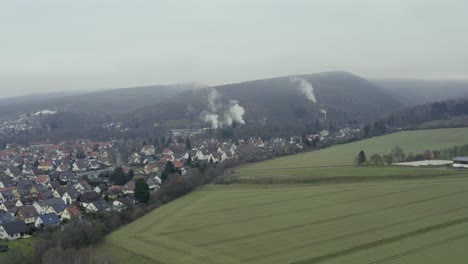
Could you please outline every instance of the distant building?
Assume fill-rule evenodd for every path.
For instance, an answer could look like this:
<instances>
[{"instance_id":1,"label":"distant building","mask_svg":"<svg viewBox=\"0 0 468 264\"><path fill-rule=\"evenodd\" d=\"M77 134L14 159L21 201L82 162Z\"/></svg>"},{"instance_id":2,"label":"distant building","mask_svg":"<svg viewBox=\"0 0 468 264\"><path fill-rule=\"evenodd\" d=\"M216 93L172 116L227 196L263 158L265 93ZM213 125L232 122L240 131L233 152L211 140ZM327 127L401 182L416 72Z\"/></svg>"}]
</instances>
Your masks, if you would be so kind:
<instances>
[{"instance_id":1,"label":"distant building","mask_svg":"<svg viewBox=\"0 0 468 264\"><path fill-rule=\"evenodd\" d=\"M453 159L453 167L458 168L468 168L468 157L457 157Z\"/></svg>"}]
</instances>

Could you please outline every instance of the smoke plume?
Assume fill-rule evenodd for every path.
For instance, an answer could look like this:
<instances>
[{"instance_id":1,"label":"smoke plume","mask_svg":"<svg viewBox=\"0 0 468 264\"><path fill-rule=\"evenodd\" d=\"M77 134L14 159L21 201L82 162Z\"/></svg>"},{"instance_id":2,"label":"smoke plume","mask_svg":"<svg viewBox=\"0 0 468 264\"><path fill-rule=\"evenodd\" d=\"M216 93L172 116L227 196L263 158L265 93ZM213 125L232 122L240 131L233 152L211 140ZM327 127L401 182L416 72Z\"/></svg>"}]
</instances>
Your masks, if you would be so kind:
<instances>
[{"instance_id":1,"label":"smoke plume","mask_svg":"<svg viewBox=\"0 0 468 264\"><path fill-rule=\"evenodd\" d=\"M307 99L315 103L317 102L314 92L314 89L310 83L300 77L294 76L295 77L290 77L290 81L293 83L297 84L299 89L300 89L301 93L303 93Z\"/></svg>"},{"instance_id":2,"label":"smoke plume","mask_svg":"<svg viewBox=\"0 0 468 264\"><path fill-rule=\"evenodd\" d=\"M216 90L212 89L209 93L207 97L207 109L203 111L200 115L201 119L205 122L210 123L212 128L215 129L225 126L231 126L235 123L242 124L246 124L243 117L245 113L245 109L239 104L237 100L232 100L227 103L223 103L222 97Z\"/></svg>"}]
</instances>

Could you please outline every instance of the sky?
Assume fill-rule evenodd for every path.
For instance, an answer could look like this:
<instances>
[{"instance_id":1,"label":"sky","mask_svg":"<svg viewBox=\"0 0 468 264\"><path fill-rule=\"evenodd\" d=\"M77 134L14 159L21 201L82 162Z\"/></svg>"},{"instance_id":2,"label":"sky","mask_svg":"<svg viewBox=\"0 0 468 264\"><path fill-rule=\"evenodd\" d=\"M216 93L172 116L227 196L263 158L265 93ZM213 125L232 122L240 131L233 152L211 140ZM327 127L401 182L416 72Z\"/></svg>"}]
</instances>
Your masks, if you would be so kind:
<instances>
[{"instance_id":1,"label":"sky","mask_svg":"<svg viewBox=\"0 0 468 264\"><path fill-rule=\"evenodd\" d=\"M468 19L466 15L468 1L462 0L239 0L9 0L0 0L0 97L47 92L92 90L158 84L193 82L209 85L223 84L264 78L329 71L348 71L366 78L389 78L468 79Z\"/></svg>"}]
</instances>

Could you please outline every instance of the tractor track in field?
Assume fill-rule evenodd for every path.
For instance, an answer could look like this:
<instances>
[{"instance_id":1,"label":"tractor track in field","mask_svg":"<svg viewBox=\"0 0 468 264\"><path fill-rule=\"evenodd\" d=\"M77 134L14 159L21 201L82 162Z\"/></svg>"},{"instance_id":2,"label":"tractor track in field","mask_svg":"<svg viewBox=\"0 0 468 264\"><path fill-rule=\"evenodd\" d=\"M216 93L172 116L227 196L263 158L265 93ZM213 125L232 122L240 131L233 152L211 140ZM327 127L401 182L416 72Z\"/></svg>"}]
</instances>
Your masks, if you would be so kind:
<instances>
[{"instance_id":1,"label":"tractor track in field","mask_svg":"<svg viewBox=\"0 0 468 264\"><path fill-rule=\"evenodd\" d=\"M443 195L435 197L415 201L408 203L400 204L371 210L363 212L350 214L322 220L313 221L308 223L280 228L257 233L255 234L251 234L234 238L219 240L212 242L196 245L199 246L208 246L213 244L217 244L236 241L238 240L251 238L269 234L287 231L291 230L305 227L317 224L327 223L330 222L342 220L348 218L370 214L380 211L389 210L410 205L416 204L450 196L451 195Z\"/></svg>"},{"instance_id":2,"label":"tractor track in field","mask_svg":"<svg viewBox=\"0 0 468 264\"><path fill-rule=\"evenodd\" d=\"M313 209L321 208L354 202L376 198L388 196L405 192L411 191L423 188L412 188L404 190L391 192L369 196L358 198L356 199L337 202L306 208L302 208L291 210L265 215L227 221L221 223L217 223L208 225L203 225L195 227L186 228L163 232L157 233L160 235L168 235L183 232L197 230L216 226L220 226L232 223L236 223L250 221L258 219L267 218L274 216L283 215L296 212ZM373 210L367 212L351 214L353 216L362 214L366 214L370 212L383 210L385 208L381 208ZM468 191L464 190L459 192L444 195L440 198L447 196L455 195L461 193ZM396 206L390 206L388 209L395 207ZM348 216L341 216L340 218L344 217L347 218ZM431 199L437 199L437 197ZM397 206L402 206L401 204Z\"/></svg>"},{"instance_id":3,"label":"tractor track in field","mask_svg":"<svg viewBox=\"0 0 468 264\"><path fill-rule=\"evenodd\" d=\"M113 243L113 241L109 241L108 243L113 246L120 249L121 250L128 252L132 254L134 254L138 256L154 263L155 264L167 264L161 261L157 260L156 260L146 256L140 254L122 246L117 244L118 243Z\"/></svg>"},{"instance_id":4,"label":"tractor track in field","mask_svg":"<svg viewBox=\"0 0 468 264\"><path fill-rule=\"evenodd\" d=\"M381 239L339 251L315 257L300 261L294 262L291 264L315 264L319 263L340 257L370 249L385 245L391 243L397 242L411 237L436 231L440 230L461 224L468 223L468 217L464 217L454 220L448 221L441 223L429 226L405 233L394 236Z\"/></svg>"},{"instance_id":5,"label":"tractor track in field","mask_svg":"<svg viewBox=\"0 0 468 264\"><path fill-rule=\"evenodd\" d=\"M149 230L155 226L162 222L166 219L172 216L177 213L180 213L181 211L182 210L188 206L205 197L206 196L201 196L197 198L197 199L189 201L186 203L181 205L175 209L174 210L173 212L164 215L160 218L146 226L142 229L136 232L137 235L139 235Z\"/></svg>"},{"instance_id":6,"label":"tractor track in field","mask_svg":"<svg viewBox=\"0 0 468 264\"><path fill-rule=\"evenodd\" d=\"M233 207L217 210L213 210L201 212L198 212L194 214L189 215L189 217L192 216L202 215L211 213L215 213L228 211L246 208L250 208L268 205L283 203L300 200L305 199L313 198L317 197L321 197L335 194L347 192L355 190L356 189L345 189L347 190L343 190L332 192L327 193L312 195L299 197L280 200L276 201L272 201L254 204L247 206L243 206Z\"/></svg>"},{"instance_id":7,"label":"tractor track in field","mask_svg":"<svg viewBox=\"0 0 468 264\"><path fill-rule=\"evenodd\" d=\"M417 221L430 217L437 216L443 214L454 212L468 208L468 206L464 206L452 209L427 215L417 217L389 224L382 226L369 229L357 232L347 234L322 240L312 242L298 246L296 246L293 248L276 251L271 252L266 254L255 256L250 258L242 259L241 262L249 262L264 258L273 256L292 252L312 246L317 245L324 243L342 239L349 238L367 233L379 231L388 228Z\"/></svg>"},{"instance_id":8,"label":"tractor track in field","mask_svg":"<svg viewBox=\"0 0 468 264\"><path fill-rule=\"evenodd\" d=\"M446 177L448 176L444 174L426 174L422 175L414 174L413 175L409 174L404 175L392 174L387 175L369 176L350 175L346 176L340 175L342 176L303 176L279 175L275 175L274 181L270 182L273 184L282 184L293 183L298 184L302 183L317 184L342 184L351 183L374 182L384 181L401 180L419 180L434 179ZM250 177L242 178L241 174L235 183L244 184L257 184L262 183L263 180L272 178L271 175L258 175L254 177ZM465 177L467 176L453 174L452 177Z\"/></svg>"},{"instance_id":9,"label":"tractor track in field","mask_svg":"<svg viewBox=\"0 0 468 264\"><path fill-rule=\"evenodd\" d=\"M153 241L137 236L133 236L132 238L140 241L146 243L161 247L178 253L180 254L187 255L207 263L214 264L219 264L219 263L211 259L200 256L198 256L187 250L182 249L162 243Z\"/></svg>"},{"instance_id":10,"label":"tractor track in field","mask_svg":"<svg viewBox=\"0 0 468 264\"><path fill-rule=\"evenodd\" d=\"M439 246L447 244L456 241L460 239L466 238L468 237L468 233L464 234L440 241L421 247L408 251L388 257L380 260L368 263L369 264L378 264L385 263L391 261L404 257L433 248Z\"/></svg>"}]
</instances>

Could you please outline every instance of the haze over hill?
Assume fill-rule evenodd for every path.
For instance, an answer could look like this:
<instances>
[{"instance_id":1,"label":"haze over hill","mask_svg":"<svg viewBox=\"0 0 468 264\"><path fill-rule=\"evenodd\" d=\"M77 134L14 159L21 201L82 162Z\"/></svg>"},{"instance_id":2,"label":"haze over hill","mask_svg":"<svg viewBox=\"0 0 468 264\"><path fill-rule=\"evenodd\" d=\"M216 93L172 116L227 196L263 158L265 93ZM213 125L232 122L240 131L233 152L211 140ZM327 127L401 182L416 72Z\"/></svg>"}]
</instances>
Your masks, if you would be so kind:
<instances>
[{"instance_id":1,"label":"haze over hill","mask_svg":"<svg viewBox=\"0 0 468 264\"><path fill-rule=\"evenodd\" d=\"M411 79L373 79L372 81L386 90L396 97L407 106L412 106L427 103L462 97L468 97L468 80L433 80Z\"/></svg>"},{"instance_id":2,"label":"haze over hill","mask_svg":"<svg viewBox=\"0 0 468 264\"><path fill-rule=\"evenodd\" d=\"M203 123L214 128L233 124L258 124L268 127L308 126L313 128L317 123L326 124L341 124L368 121L404 107L397 99L375 84L353 74L344 72L326 72L306 75L298 75L252 81L218 86L192 91L187 91L165 102L142 108L130 114L129 120L151 125L157 122L162 122L172 120L186 120L186 126Z\"/></svg>"},{"instance_id":3,"label":"haze over hill","mask_svg":"<svg viewBox=\"0 0 468 264\"><path fill-rule=\"evenodd\" d=\"M0 117L4 118L26 113L31 113L46 109L91 114L116 116L139 108L143 106L161 102L183 91L199 88L204 85L188 83L186 84L162 85L155 85L129 88L113 89L84 93L79 93L68 95L65 93L57 93L16 97L12 98L0 99Z\"/></svg>"}]
</instances>

